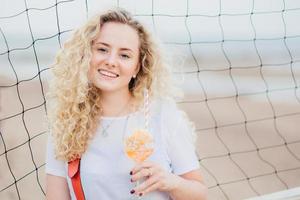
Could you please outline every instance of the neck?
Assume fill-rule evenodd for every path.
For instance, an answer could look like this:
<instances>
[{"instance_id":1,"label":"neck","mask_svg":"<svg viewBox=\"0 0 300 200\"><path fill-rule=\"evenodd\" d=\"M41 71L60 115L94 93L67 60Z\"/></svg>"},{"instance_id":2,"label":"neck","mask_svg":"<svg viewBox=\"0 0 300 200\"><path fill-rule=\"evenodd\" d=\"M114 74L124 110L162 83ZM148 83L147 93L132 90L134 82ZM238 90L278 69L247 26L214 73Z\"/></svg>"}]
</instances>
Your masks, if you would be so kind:
<instances>
[{"instance_id":1,"label":"neck","mask_svg":"<svg viewBox=\"0 0 300 200\"><path fill-rule=\"evenodd\" d=\"M131 112L131 102L133 101L133 97L131 93L127 90L123 91L113 92L101 92L101 105L103 110L102 111L102 116L111 117L116 117L121 116L127 114Z\"/></svg>"}]
</instances>

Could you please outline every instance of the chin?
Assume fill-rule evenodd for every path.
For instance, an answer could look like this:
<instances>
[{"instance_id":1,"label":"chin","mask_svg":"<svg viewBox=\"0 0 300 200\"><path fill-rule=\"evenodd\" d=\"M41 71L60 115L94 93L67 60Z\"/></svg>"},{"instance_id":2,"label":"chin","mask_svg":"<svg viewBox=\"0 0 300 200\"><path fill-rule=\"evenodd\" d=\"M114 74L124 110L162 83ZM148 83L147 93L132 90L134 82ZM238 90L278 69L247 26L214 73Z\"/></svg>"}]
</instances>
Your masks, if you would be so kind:
<instances>
[{"instance_id":1,"label":"chin","mask_svg":"<svg viewBox=\"0 0 300 200\"><path fill-rule=\"evenodd\" d=\"M95 84L94 84L96 87L102 91L112 91L117 90L115 89L110 86Z\"/></svg>"},{"instance_id":2,"label":"chin","mask_svg":"<svg viewBox=\"0 0 300 200\"><path fill-rule=\"evenodd\" d=\"M124 83L124 84L117 83L119 84L115 84L111 82L101 81L93 81L93 84L99 89L104 92L113 92L122 90L126 88L128 89L128 84Z\"/></svg>"},{"instance_id":3,"label":"chin","mask_svg":"<svg viewBox=\"0 0 300 200\"><path fill-rule=\"evenodd\" d=\"M94 84L96 87L102 91L107 92L111 92L116 91L120 88L115 87L114 88L112 84L107 85L109 84Z\"/></svg>"}]
</instances>

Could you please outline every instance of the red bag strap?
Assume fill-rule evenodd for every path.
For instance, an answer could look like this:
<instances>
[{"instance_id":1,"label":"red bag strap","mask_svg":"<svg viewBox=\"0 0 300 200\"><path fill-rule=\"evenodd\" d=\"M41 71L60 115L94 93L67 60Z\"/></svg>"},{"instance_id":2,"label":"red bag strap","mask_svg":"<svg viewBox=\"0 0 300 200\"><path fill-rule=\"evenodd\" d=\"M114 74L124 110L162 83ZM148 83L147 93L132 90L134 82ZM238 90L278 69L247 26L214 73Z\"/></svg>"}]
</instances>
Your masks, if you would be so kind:
<instances>
[{"instance_id":1,"label":"red bag strap","mask_svg":"<svg viewBox=\"0 0 300 200\"><path fill-rule=\"evenodd\" d=\"M77 200L85 200L84 192L82 187L80 175L80 158L69 162L68 163L68 176L70 177L72 184L75 195Z\"/></svg>"}]
</instances>

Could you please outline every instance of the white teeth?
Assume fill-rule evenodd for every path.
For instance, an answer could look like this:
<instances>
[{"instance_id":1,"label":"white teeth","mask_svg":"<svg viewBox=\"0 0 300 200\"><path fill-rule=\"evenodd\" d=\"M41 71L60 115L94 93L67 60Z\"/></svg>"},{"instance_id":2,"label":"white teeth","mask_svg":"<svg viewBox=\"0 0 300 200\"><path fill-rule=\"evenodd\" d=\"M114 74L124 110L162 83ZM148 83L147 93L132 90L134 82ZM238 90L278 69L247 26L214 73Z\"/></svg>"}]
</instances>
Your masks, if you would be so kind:
<instances>
[{"instance_id":1,"label":"white teeth","mask_svg":"<svg viewBox=\"0 0 300 200\"><path fill-rule=\"evenodd\" d=\"M119 75L109 71L98 69L98 72L103 75L106 76L113 78L115 78L119 76Z\"/></svg>"}]
</instances>

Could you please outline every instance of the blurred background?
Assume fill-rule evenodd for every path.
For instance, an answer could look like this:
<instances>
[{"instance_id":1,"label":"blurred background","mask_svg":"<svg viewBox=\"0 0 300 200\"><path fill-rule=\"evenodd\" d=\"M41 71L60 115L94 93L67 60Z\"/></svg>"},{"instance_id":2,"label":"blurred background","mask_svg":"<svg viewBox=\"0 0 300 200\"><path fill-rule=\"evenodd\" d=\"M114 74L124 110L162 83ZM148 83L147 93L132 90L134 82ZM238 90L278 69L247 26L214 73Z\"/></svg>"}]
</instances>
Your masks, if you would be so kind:
<instances>
[{"instance_id":1,"label":"blurred background","mask_svg":"<svg viewBox=\"0 0 300 200\"><path fill-rule=\"evenodd\" d=\"M178 84L183 89L185 96L178 100L178 105L185 110L196 126L197 136L197 151L205 182L209 188L209 200L239 200L294 188L300 186L300 40L300 1L294 0L165 0L50 0L46 1L34 0L1 0L0 5L0 199L7 200L27 199L36 200L45 199L45 147L48 131L46 97L48 83L51 78L50 66L54 60L55 54L74 30L86 21L88 17L112 6L119 6L132 12L161 42L166 54L166 59L170 62Z\"/></svg>"}]
</instances>

